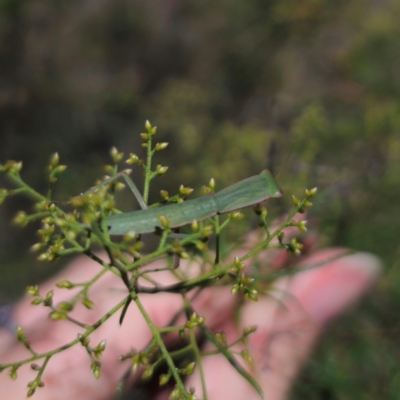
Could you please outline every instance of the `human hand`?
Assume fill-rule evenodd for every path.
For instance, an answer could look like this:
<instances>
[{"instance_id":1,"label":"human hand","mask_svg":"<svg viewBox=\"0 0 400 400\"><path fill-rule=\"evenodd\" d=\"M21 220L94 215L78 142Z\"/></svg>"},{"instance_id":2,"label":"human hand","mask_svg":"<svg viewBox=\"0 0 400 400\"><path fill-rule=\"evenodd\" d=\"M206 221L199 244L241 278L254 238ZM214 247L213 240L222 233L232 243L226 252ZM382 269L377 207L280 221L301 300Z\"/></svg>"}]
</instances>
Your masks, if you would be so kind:
<instances>
[{"instance_id":1,"label":"human hand","mask_svg":"<svg viewBox=\"0 0 400 400\"><path fill-rule=\"evenodd\" d=\"M258 302L247 301L241 308L239 319L234 318L236 303L228 287L205 288L192 304L197 313L205 318L208 327L213 331L225 331L229 344L241 334L243 327L257 325L257 331L249 336L248 350L254 359L254 366L249 369L263 389L265 398L271 400L285 399L295 378L327 323L357 300L379 276L380 263L374 256L364 253L349 254L345 249L327 249L314 253L302 260L301 265L324 264L320 267L311 269L281 278L275 284L270 296L260 296ZM89 400L110 399L117 385L128 367L126 363L118 362L117 357L132 348L141 349L149 343L151 333L141 314L135 306L131 304L122 327L118 323L118 315L114 315L91 336L91 345L95 345L107 338L107 345L102 357L102 370L100 379L96 381L90 368L91 363L83 347L78 345L60 353L50 360L42 378L46 386L37 390L34 399L41 400L79 398ZM40 353L51 350L73 340L82 329L68 321L53 321L49 319L47 308L30 306L31 299L23 299L14 308L13 315L16 322L23 327L34 350ZM222 356L210 356L203 359L209 399L259 399L259 395L253 389ZM71 316L88 324L92 324L127 294L113 289L122 288L119 278L107 273L91 288L90 295L96 306L94 310L88 310L82 306L75 308ZM165 293L149 295L141 295L142 303L157 327L165 326L182 307L180 295ZM91 260L78 258L58 276L40 286L41 294L53 289L56 282L65 279L75 282L83 282L89 279L102 268ZM0 374L0 400L26 399L26 383L34 379L36 375L27 365L18 370L18 381L13 381L4 373ZM29 357L27 350L4 330L0 330L0 364ZM186 381L186 386L194 385L198 397L202 398L199 374L195 373ZM71 291L56 289L54 297L55 303L68 300L71 296ZM284 268L286 257L283 252L275 252L272 262ZM171 283L173 278L166 272L158 272L157 278L165 284ZM169 394L166 388L152 395L152 399L167 399ZM161 260L151 266L155 268L162 266Z\"/></svg>"}]
</instances>

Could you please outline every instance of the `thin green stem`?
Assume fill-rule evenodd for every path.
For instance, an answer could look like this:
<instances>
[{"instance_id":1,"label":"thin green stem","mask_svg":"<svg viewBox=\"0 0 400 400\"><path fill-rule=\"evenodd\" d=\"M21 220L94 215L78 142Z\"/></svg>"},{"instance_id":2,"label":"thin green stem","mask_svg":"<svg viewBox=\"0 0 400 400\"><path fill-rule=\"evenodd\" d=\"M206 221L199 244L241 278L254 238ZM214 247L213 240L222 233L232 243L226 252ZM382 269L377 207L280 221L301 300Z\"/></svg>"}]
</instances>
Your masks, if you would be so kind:
<instances>
[{"instance_id":1,"label":"thin green stem","mask_svg":"<svg viewBox=\"0 0 400 400\"><path fill-rule=\"evenodd\" d=\"M183 395L185 399L189 399L186 390L182 381L178 373L178 370L175 365L160 335L159 330L155 326L153 322L148 314L146 310L143 306L135 292L131 292L131 297L138 307L140 311L151 331L156 342L160 349L176 382L176 384Z\"/></svg>"},{"instance_id":2,"label":"thin green stem","mask_svg":"<svg viewBox=\"0 0 400 400\"><path fill-rule=\"evenodd\" d=\"M145 178L143 196L144 203L147 205L148 204L149 192L150 182L152 178L151 165L153 153L152 150L152 135L150 131L148 132L147 147L147 159L145 167Z\"/></svg>"},{"instance_id":3,"label":"thin green stem","mask_svg":"<svg viewBox=\"0 0 400 400\"><path fill-rule=\"evenodd\" d=\"M124 306L126 299L124 299L115 306L101 318L90 327L88 327L84 333L78 338L64 345L50 351L33 356L17 362L5 364L0 364L0 369L10 368L15 367L19 367L25 364L31 363L40 359L46 358L50 358L55 355L79 343L84 339L88 337L103 324L121 308Z\"/></svg>"}]
</instances>

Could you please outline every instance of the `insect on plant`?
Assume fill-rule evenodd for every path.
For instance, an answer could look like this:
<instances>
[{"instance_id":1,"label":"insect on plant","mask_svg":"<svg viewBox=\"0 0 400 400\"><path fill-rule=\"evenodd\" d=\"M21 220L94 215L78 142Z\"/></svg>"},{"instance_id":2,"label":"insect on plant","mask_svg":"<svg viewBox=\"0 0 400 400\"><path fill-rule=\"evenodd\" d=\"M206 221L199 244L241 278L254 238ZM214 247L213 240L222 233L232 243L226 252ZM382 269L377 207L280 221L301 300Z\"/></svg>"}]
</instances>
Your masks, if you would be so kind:
<instances>
[{"instance_id":1,"label":"insect on plant","mask_svg":"<svg viewBox=\"0 0 400 400\"><path fill-rule=\"evenodd\" d=\"M166 221L169 228L175 228L189 224L194 220L200 221L217 215L227 213L259 203L271 197L275 198L283 196L270 172L266 169L258 175L240 181L214 194L187 201L180 203L167 205L161 208L149 208L139 211L118 214L111 216L106 219L106 225L110 235L123 235L131 231L141 234L154 232L157 228L161 229L165 228L165 224L162 224L162 220ZM145 204L137 189L133 191L141 205ZM131 180L128 184L131 188L134 184ZM125 179L128 180L128 176L124 175Z\"/></svg>"},{"instance_id":2,"label":"insect on plant","mask_svg":"<svg viewBox=\"0 0 400 400\"><path fill-rule=\"evenodd\" d=\"M21 226L40 220L43 226L38 230L39 240L31 249L40 252L37 260L50 262L71 254L85 255L102 266L98 273L86 282L59 281L56 285L59 289L76 289L69 300L58 303L53 299L53 291L42 294L38 286L27 287L27 294L33 298L32 305L47 307L51 320L67 320L80 329L79 337L49 352L39 353L34 350L22 326L17 326L17 339L31 354L27 358L11 363L0 363L0 371L6 371L15 380L19 368L26 364L33 366L38 376L28 384L28 397L44 384L41 378L50 359L66 349L82 344L89 356L94 377L100 378L102 353L105 349L105 339L93 348L88 337L114 315L119 312L121 322L130 303L134 303L148 325L151 335L148 345L119 356L120 361L131 360L131 371L141 367L143 378L149 378L161 363L166 363L169 371L160 378L160 387L173 379L175 383L170 399L193 399L194 391L186 389L183 377L192 373L196 365L202 375L202 352L196 340L197 331L215 347L215 353L222 354L243 378L262 396L261 388L252 375L235 360L236 354L234 347L239 342L246 343L246 337L255 331L254 327L246 328L238 339L230 345L221 335L212 332L202 317L196 314L191 303L202 290L213 285L231 285L233 295L242 294L244 299L257 301L258 285L244 265L245 260L253 260L262 251L271 247L286 249L291 254L300 254L301 244L292 239L285 244L283 230L296 225L301 232L306 230L306 221L295 221L294 216L310 206L317 189L306 190L304 199L293 198L295 207L278 229L270 230L265 207L256 205L270 198L282 197L282 193L271 173L267 170L214 193L214 181L209 182L207 195L193 200L186 200L192 189L181 186L177 195L169 197L167 192L161 192L164 201L148 206L150 182L157 176L165 174L168 168L160 165L151 166L154 153L167 147L168 143L151 143L157 128L146 122L146 132L141 134L147 153L146 161L132 153L126 163L139 165L144 171L145 180L143 196L129 177L127 170L118 171L118 165L124 156L115 149L111 150L112 165L107 166L108 177L96 186L66 202L53 200L53 186L66 167L60 164L57 152L51 159L49 166L49 187L46 195L39 193L23 181L20 175L22 162L10 161L0 165L0 171L6 174L16 188L0 189L0 203L7 197L19 194L27 195L35 201L35 209L32 213L19 212L13 221ZM220 261L219 237L231 221L237 218L238 210L254 204L265 236L243 255ZM74 309L78 302L90 310L95 306L90 297L102 275L111 273L121 279L128 291L127 295L94 323L89 324L76 318ZM153 294L161 292L172 293L182 298L182 308L172 319L169 326L156 327L142 302L142 294ZM123 177L136 197L142 210L122 213L115 206L114 190L120 185L116 180ZM196 360L181 368L177 352L168 351L164 337L173 331L190 341L185 350ZM159 237L157 249L147 254L142 252L141 235L155 232ZM159 271L170 271L174 283L163 283L156 280ZM188 259L202 268L187 270L179 264L179 259ZM215 255L209 254L206 242L213 233L215 237ZM161 259L166 262L161 268L151 269L148 264ZM176 231L184 225L191 225L191 231L183 235ZM207 398L207 382L202 378L201 387L203 398ZM97 253L99 244L107 256L100 258ZM230 213L224 221L219 222L219 214ZM186 317L182 325L177 324L179 314ZM197 254L188 254L191 247L197 247Z\"/></svg>"}]
</instances>

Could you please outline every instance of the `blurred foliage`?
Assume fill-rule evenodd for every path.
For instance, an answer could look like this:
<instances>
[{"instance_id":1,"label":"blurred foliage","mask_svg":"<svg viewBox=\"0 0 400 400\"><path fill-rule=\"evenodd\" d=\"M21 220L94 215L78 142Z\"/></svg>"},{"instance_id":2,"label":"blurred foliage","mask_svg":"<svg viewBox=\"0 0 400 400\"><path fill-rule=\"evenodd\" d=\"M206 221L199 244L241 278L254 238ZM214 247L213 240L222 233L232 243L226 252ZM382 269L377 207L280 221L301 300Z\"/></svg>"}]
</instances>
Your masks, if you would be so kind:
<instances>
[{"instance_id":1,"label":"blurred foliage","mask_svg":"<svg viewBox=\"0 0 400 400\"><path fill-rule=\"evenodd\" d=\"M79 193L92 184L112 144L125 151L140 151L137 135L146 119L159 126L160 139L171 143L160 163L172 166L167 187L159 186L174 192L181 182L197 188L213 176L221 187L256 173L266 167L273 169L286 194L296 193L306 187L318 186L322 190L312 218L317 221L327 243L374 252L384 259L387 270L377 290L360 312L338 325L303 375L293 395L297 399L353 399L398 398L399 378L399 347L395 341L400 311L399 285L400 281L399 265L400 131L400 3L394 0L352 1L292 0L288 1L194 0L103 1L75 0L0 0L0 160L12 158L25 161L25 179L38 188L44 185L42 172L51 153L57 150L69 168L58 188L60 200ZM0 255L3 265L27 265L25 251L33 237L9 227L10 216L23 205L6 203L0 210ZM42 277L47 267L30 264L30 269L15 268L18 277L1 279L2 290L12 298L20 287ZM132 199L127 208L135 207Z\"/></svg>"}]
</instances>

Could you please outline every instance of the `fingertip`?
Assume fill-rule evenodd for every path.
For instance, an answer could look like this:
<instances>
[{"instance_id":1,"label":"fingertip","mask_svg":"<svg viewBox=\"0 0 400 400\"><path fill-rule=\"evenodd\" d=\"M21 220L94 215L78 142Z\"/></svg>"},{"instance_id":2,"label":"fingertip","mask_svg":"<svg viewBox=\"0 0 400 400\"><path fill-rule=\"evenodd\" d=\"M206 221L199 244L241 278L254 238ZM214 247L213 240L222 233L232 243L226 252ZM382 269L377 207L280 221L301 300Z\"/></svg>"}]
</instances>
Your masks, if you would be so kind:
<instances>
[{"instance_id":1,"label":"fingertip","mask_svg":"<svg viewBox=\"0 0 400 400\"><path fill-rule=\"evenodd\" d=\"M319 252L309 259L308 263L316 262L319 259L327 259L326 264L319 267L302 272L295 276L291 284L291 292L299 301L310 316L318 323L326 323L340 313L341 311L354 303L375 283L379 276L382 268L381 261L375 256L371 254L362 252L356 253L339 255L330 261L328 255L335 254L333 249Z\"/></svg>"}]
</instances>

